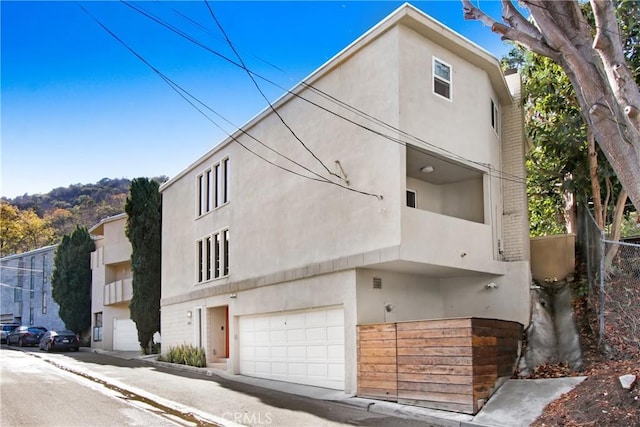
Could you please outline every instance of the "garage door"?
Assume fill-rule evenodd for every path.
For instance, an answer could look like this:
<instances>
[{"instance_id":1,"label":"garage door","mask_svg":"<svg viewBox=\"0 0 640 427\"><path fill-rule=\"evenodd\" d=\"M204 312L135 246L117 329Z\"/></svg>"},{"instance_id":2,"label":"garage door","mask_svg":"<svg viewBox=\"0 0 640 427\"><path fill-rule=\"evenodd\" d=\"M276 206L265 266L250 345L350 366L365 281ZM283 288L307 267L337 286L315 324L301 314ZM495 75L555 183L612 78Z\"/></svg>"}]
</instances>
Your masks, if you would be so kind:
<instances>
[{"instance_id":1,"label":"garage door","mask_svg":"<svg viewBox=\"0 0 640 427\"><path fill-rule=\"evenodd\" d=\"M239 343L240 373L244 375L344 390L344 311L342 307L284 312L266 315L239 317Z\"/></svg>"},{"instance_id":2,"label":"garage door","mask_svg":"<svg viewBox=\"0 0 640 427\"><path fill-rule=\"evenodd\" d=\"M136 351L140 350L135 322L127 318L114 318L113 341L113 350L122 351Z\"/></svg>"}]
</instances>

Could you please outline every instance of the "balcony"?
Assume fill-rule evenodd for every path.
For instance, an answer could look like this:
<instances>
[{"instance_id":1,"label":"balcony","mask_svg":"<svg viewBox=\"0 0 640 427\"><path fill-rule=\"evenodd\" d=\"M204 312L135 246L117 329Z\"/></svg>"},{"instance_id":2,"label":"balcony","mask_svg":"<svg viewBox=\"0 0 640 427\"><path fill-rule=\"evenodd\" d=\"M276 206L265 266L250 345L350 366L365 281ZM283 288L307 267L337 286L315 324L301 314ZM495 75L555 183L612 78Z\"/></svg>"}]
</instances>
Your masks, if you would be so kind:
<instances>
[{"instance_id":1,"label":"balcony","mask_svg":"<svg viewBox=\"0 0 640 427\"><path fill-rule=\"evenodd\" d=\"M475 272L500 275L505 273L504 266L501 262L494 259L494 241L490 225L467 220L418 209L403 207L402 212L402 240L400 252L400 259L411 262L431 265L444 276L465 274L464 272Z\"/></svg>"},{"instance_id":2,"label":"balcony","mask_svg":"<svg viewBox=\"0 0 640 427\"><path fill-rule=\"evenodd\" d=\"M104 306L118 304L131 301L132 297L132 279L122 279L106 284L104 288Z\"/></svg>"}]
</instances>

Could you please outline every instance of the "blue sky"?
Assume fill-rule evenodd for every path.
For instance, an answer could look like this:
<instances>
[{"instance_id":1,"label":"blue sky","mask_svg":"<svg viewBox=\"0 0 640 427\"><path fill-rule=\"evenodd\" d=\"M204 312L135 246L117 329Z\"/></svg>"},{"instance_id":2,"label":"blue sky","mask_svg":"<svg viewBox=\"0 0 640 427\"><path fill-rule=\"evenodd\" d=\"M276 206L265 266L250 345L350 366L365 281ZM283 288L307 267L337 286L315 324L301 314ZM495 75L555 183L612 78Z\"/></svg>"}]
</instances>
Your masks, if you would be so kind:
<instances>
[{"instance_id":1,"label":"blue sky","mask_svg":"<svg viewBox=\"0 0 640 427\"><path fill-rule=\"evenodd\" d=\"M239 127L266 107L266 103L244 71L197 46L147 18L122 2L3 1L0 5L1 27L1 170L0 195L8 197L40 193L77 183L94 183L103 178L174 176L223 139L225 135L175 93L160 77L97 24L81 7L85 9L158 69ZM209 3L229 37L250 69L278 84L280 88L261 83L261 88L273 100L312 72L402 4L394 1L256 1L215 2ZM234 57L203 1L145 1L132 3L177 28L228 58ZM509 50L496 35L477 21L464 21L460 0L411 2L418 8L476 43L499 58ZM482 9L496 18L500 18L500 2L496 0L476 0Z\"/></svg>"}]
</instances>

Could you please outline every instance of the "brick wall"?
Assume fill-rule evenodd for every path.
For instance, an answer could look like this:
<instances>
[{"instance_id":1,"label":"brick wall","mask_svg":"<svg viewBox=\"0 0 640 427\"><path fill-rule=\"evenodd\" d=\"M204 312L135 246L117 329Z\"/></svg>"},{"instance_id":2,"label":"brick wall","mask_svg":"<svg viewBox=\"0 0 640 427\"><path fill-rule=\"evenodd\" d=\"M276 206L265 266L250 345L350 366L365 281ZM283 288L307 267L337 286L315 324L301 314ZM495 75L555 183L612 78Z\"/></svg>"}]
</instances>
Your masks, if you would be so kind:
<instances>
[{"instance_id":1,"label":"brick wall","mask_svg":"<svg viewBox=\"0 0 640 427\"><path fill-rule=\"evenodd\" d=\"M514 261L529 260L529 235L528 214L526 190L526 173L524 157L526 148L526 141L524 131L524 114L521 105L520 74L513 74L505 77L514 98L513 104L502 107L502 140L503 178L502 182L504 199L503 222L503 235L504 239L503 250L503 255L506 261Z\"/></svg>"}]
</instances>

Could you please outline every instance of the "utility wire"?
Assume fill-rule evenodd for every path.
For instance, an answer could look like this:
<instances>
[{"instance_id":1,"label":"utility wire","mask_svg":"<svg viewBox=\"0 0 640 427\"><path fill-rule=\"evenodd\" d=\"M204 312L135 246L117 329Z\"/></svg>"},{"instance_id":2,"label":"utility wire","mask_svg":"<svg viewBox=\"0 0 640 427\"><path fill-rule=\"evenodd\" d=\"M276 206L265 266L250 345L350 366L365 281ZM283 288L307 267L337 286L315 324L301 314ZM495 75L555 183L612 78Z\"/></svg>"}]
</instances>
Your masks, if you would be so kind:
<instances>
[{"instance_id":1,"label":"utility wire","mask_svg":"<svg viewBox=\"0 0 640 427\"><path fill-rule=\"evenodd\" d=\"M274 107L262 90L253 75L249 70L238 52L219 21L210 5L208 0L204 1L212 17L225 39L227 43L234 53L240 62L241 66L245 71L263 98L268 104L270 109L279 119L285 128L287 128L293 136L323 167L329 174L341 179L342 177L331 171L319 157L303 142Z\"/></svg>"},{"instance_id":2,"label":"utility wire","mask_svg":"<svg viewBox=\"0 0 640 427\"><path fill-rule=\"evenodd\" d=\"M276 167L293 174L313 181L334 185L349 191L364 195L376 197L379 201L383 199L382 195L361 191L327 179L266 145L240 128L237 129L277 154L290 161L302 168L319 177L317 179L286 168L271 161L259 154L249 148L234 136L229 133L190 100L187 96L191 98L212 112L220 117L223 117L209 107L207 105L171 79L150 63L146 59L127 44L98 19L91 14L87 9L80 5L81 9L86 13L101 27L109 34L119 42L160 77L189 104L212 123L241 146L248 151L264 161ZM229 124L231 122L225 119Z\"/></svg>"},{"instance_id":3,"label":"utility wire","mask_svg":"<svg viewBox=\"0 0 640 427\"><path fill-rule=\"evenodd\" d=\"M125 0L121 0L121 2L155 22L174 32L194 44L237 67L244 69L253 75L267 82L291 95L299 98L331 114L366 130L397 143L401 145L406 145L407 143L403 141L372 129L345 117L314 102L291 90L284 88L271 80L256 73L248 69L241 64L212 49L179 29L167 23L144 10L137 7L131 4ZM464 162L474 163L482 167L495 171L498 175L492 174L490 170L488 174L499 179L522 183L526 183L526 179L516 175L512 175L514 179L505 178L504 175L510 175L500 169L490 168L485 164L471 160L450 152L436 145L423 140L415 136L411 137L431 147L436 151L442 153L447 153L456 157ZM463 164L460 164L444 157L443 161L472 170L476 169ZM391 126L380 120L376 119L387 126ZM409 134L396 128L392 128L395 130ZM354 107L348 106L358 112Z\"/></svg>"}]
</instances>

